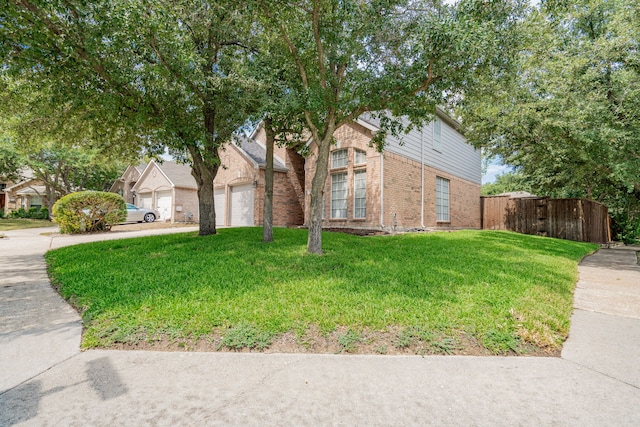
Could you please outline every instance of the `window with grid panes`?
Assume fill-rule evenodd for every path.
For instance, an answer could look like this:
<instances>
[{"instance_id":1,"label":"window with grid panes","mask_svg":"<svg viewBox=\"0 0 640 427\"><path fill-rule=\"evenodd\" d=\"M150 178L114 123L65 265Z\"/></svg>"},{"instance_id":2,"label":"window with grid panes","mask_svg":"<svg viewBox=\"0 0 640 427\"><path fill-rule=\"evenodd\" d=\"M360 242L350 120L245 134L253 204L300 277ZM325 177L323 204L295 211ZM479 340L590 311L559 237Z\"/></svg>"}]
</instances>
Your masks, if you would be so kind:
<instances>
[{"instance_id":1,"label":"window with grid panes","mask_svg":"<svg viewBox=\"0 0 640 427\"><path fill-rule=\"evenodd\" d=\"M348 149L339 149L341 150L336 150L332 152L331 163L331 168L335 168L346 167L348 163Z\"/></svg>"},{"instance_id":2,"label":"window with grid panes","mask_svg":"<svg viewBox=\"0 0 640 427\"><path fill-rule=\"evenodd\" d=\"M366 170L356 170L354 173L354 218L366 218Z\"/></svg>"},{"instance_id":3,"label":"window with grid panes","mask_svg":"<svg viewBox=\"0 0 640 427\"><path fill-rule=\"evenodd\" d=\"M331 174L331 218L338 219L347 218L347 173Z\"/></svg>"},{"instance_id":4,"label":"window with grid panes","mask_svg":"<svg viewBox=\"0 0 640 427\"><path fill-rule=\"evenodd\" d=\"M446 222L450 222L449 211L449 180L440 177L436 177L436 221Z\"/></svg>"}]
</instances>

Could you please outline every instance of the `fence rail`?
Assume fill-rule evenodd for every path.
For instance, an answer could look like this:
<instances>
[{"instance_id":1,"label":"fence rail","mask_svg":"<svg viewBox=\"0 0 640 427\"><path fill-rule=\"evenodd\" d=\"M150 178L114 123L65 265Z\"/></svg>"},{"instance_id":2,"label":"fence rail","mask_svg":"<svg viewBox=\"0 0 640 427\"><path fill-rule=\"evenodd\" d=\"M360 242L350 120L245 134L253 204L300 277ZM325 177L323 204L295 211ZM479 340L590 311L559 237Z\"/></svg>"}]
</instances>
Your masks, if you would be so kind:
<instances>
[{"instance_id":1,"label":"fence rail","mask_svg":"<svg viewBox=\"0 0 640 427\"><path fill-rule=\"evenodd\" d=\"M577 241L596 243L606 243L611 240L610 225L607 207L591 200L581 199L554 199L543 197L511 198L507 196L489 196L482 198L482 229L509 230L521 233L545 236Z\"/></svg>"}]
</instances>

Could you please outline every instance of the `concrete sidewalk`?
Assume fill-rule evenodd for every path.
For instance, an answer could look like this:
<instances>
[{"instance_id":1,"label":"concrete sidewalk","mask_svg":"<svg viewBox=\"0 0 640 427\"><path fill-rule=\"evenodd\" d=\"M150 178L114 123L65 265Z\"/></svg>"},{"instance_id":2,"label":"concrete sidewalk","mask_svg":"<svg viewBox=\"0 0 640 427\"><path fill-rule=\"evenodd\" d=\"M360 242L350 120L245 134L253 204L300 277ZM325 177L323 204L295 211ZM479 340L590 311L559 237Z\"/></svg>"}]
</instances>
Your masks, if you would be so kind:
<instances>
[{"instance_id":1,"label":"concrete sidewalk","mask_svg":"<svg viewBox=\"0 0 640 427\"><path fill-rule=\"evenodd\" d=\"M581 263L570 336L560 358L507 357L302 355L225 353L177 353L122 351L78 351L80 325L76 316L52 289L42 285L46 279L42 255L49 246L56 247L71 242L37 236L11 235L9 239L0 239L0 253L11 261L0 265L2 289L0 296L0 348L2 352L0 375L0 425L414 425L519 425L640 426L640 303L640 268L636 263L635 252L625 249L603 249ZM27 309L51 298L57 316ZM31 352L13 350L23 345L23 334L33 338ZM9 359L27 353L32 360L23 364ZM31 290L19 298L10 296L23 286ZM47 344L56 356L47 359Z\"/></svg>"}]
</instances>

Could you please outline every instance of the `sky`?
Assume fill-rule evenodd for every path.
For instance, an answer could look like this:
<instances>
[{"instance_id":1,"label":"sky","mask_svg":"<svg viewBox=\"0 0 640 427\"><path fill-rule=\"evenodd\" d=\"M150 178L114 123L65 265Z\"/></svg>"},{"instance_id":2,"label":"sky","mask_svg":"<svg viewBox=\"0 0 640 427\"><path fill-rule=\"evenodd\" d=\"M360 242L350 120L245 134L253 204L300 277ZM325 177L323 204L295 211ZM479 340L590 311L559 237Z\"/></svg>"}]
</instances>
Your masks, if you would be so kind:
<instances>
[{"instance_id":1,"label":"sky","mask_svg":"<svg viewBox=\"0 0 640 427\"><path fill-rule=\"evenodd\" d=\"M482 179L482 184L490 183L495 182L497 176L511 171L511 166L503 165L501 159L493 159L489 164L487 168L486 173L483 174Z\"/></svg>"}]
</instances>

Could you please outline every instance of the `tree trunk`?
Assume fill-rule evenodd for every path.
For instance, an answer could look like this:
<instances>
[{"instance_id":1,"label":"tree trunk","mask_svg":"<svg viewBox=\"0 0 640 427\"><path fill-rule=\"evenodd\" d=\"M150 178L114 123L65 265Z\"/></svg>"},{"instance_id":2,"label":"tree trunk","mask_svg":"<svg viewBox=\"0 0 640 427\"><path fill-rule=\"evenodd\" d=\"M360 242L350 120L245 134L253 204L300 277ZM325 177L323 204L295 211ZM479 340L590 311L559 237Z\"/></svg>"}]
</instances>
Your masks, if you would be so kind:
<instances>
[{"instance_id":1,"label":"tree trunk","mask_svg":"<svg viewBox=\"0 0 640 427\"><path fill-rule=\"evenodd\" d=\"M205 161L197 147L189 146L189 150L191 155L193 164L191 172L197 183L197 190L199 210L199 235L204 236L217 233L216 226L216 218L214 202L214 185L213 181L220 165ZM213 150L217 156L217 149L213 149Z\"/></svg>"},{"instance_id":2,"label":"tree trunk","mask_svg":"<svg viewBox=\"0 0 640 427\"><path fill-rule=\"evenodd\" d=\"M49 185L45 185L46 191L47 204L48 212L48 220L52 220L53 205L54 205L57 200L56 196L56 192L54 188Z\"/></svg>"},{"instance_id":3,"label":"tree trunk","mask_svg":"<svg viewBox=\"0 0 640 427\"><path fill-rule=\"evenodd\" d=\"M328 161L333 131L326 133L324 137L318 145L318 156L316 160L316 170L312 182L312 186L310 198L310 216L308 236L308 243L307 252L315 254L322 255L322 221L323 199L323 192L328 173Z\"/></svg>"},{"instance_id":4,"label":"tree trunk","mask_svg":"<svg viewBox=\"0 0 640 427\"><path fill-rule=\"evenodd\" d=\"M268 243L273 241L273 196L274 174L274 155L275 133L272 127L272 122L271 118L267 116L264 120L264 125L266 133L266 156L265 179L265 185L263 223L263 242Z\"/></svg>"}]
</instances>

